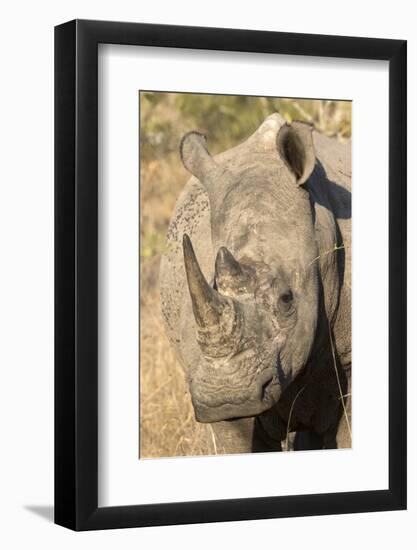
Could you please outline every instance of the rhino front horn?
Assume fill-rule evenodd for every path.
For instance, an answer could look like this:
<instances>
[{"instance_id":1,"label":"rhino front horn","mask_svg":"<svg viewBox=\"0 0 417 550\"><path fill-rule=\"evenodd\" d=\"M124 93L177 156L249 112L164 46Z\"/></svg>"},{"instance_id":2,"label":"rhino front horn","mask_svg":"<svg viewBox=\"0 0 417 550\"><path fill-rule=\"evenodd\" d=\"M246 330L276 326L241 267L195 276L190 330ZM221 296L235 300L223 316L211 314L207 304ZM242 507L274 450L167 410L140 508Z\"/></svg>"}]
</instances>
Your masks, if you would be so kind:
<instances>
[{"instance_id":1,"label":"rhino front horn","mask_svg":"<svg viewBox=\"0 0 417 550\"><path fill-rule=\"evenodd\" d=\"M237 339L235 334L240 325L234 302L230 299L222 296L208 284L199 266L190 238L184 233L183 242L184 263L191 300L198 331L197 332L198 341L204 353L209 356L214 357L226 356L233 351Z\"/></svg>"}]
</instances>

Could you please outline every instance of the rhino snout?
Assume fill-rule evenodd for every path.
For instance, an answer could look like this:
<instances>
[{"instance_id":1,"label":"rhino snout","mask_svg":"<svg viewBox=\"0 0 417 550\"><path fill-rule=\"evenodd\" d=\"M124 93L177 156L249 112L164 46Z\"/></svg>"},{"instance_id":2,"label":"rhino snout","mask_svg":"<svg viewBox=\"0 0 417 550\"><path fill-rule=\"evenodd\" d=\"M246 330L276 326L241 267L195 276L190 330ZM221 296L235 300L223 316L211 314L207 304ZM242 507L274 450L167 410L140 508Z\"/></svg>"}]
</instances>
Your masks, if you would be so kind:
<instances>
[{"instance_id":1,"label":"rhino snout","mask_svg":"<svg viewBox=\"0 0 417 550\"><path fill-rule=\"evenodd\" d=\"M241 387L237 384L232 386L220 383L216 384L195 380L191 384L191 394L196 420L203 423L207 423L259 415L272 407L278 401L281 391L277 376L268 370L258 376L249 387Z\"/></svg>"}]
</instances>

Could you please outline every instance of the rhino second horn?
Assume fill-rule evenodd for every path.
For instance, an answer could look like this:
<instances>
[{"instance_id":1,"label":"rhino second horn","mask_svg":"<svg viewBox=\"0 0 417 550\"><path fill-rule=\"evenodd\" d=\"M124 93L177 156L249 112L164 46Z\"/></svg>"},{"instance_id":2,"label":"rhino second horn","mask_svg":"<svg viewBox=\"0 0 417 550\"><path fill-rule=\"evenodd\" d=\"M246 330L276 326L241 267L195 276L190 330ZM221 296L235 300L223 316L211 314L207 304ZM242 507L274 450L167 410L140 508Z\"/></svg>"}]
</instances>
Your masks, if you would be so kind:
<instances>
[{"instance_id":1,"label":"rhino second horn","mask_svg":"<svg viewBox=\"0 0 417 550\"><path fill-rule=\"evenodd\" d=\"M217 254L215 264L215 278L217 287L222 291L226 291L232 288L239 287L245 279L245 275L240 264L226 247L221 247Z\"/></svg>"},{"instance_id":2,"label":"rhino second horn","mask_svg":"<svg viewBox=\"0 0 417 550\"><path fill-rule=\"evenodd\" d=\"M233 277L241 277L243 273L242 269L239 263L234 257L230 251L225 247L221 247L218 252L216 257L215 268L216 277L222 278L222 276Z\"/></svg>"}]
</instances>

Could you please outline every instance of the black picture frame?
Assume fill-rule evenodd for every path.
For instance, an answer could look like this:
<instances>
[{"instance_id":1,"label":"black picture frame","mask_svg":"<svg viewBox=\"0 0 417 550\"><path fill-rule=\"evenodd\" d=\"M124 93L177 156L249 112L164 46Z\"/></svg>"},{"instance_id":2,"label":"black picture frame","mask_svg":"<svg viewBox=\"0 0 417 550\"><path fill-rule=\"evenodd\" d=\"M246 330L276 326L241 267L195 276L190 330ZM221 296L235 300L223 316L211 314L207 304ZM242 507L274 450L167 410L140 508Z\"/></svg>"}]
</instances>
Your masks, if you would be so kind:
<instances>
[{"instance_id":1,"label":"black picture frame","mask_svg":"<svg viewBox=\"0 0 417 550\"><path fill-rule=\"evenodd\" d=\"M85 530L332 514L406 509L406 112L406 40L394 40L211 28L204 28L96 21L75 20L55 27L55 523L76 530ZM196 49L380 60L389 61L389 404L389 488L384 490L191 502L110 507L98 507L98 314L98 54L98 43Z\"/></svg>"}]
</instances>

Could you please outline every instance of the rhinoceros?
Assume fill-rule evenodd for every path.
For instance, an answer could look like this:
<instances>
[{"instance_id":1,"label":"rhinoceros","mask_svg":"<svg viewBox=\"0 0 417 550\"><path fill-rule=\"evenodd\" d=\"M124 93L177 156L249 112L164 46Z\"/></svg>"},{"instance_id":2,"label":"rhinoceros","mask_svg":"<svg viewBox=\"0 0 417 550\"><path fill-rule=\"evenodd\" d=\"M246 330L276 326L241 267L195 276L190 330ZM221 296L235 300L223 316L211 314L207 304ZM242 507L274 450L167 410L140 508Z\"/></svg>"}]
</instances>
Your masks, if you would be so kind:
<instances>
[{"instance_id":1,"label":"rhinoceros","mask_svg":"<svg viewBox=\"0 0 417 550\"><path fill-rule=\"evenodd\" d=\"M195 131L185 134L180 145L180 156L185 167L192 175L179 197L167 232L166 249L161 261L160 274L161 304L166 331L184 371L190 392L196 421L211 424L214 435L226 453L280 451L283 442L295 450L351 447L351 161L350 144L326 136L299 121L288 124L280 114L274 113L244 142L216 156L209 153L205 136Z\"/></svg>"}]
</instances>

